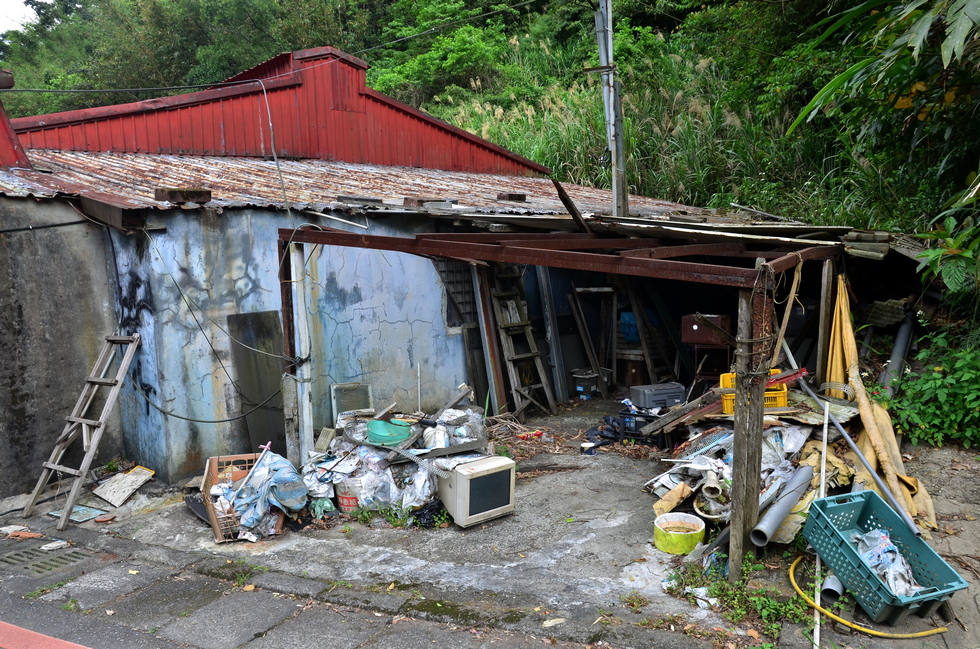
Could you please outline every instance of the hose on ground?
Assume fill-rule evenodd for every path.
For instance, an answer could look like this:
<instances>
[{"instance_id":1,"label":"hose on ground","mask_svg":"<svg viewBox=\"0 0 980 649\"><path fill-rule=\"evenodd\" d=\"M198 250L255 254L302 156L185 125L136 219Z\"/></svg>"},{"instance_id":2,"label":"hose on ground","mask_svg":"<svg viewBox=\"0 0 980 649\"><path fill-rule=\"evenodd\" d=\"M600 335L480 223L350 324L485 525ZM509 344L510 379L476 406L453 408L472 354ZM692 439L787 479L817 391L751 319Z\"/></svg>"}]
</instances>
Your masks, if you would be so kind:
<instances>
[{"instance_id":1,"label":"hose on ground","mask_svg":"<svg viewBox=\"0 0 980 649\"><path fill-rule=\"evenodd\" d=\"M907 639L924 637L948 631L946 626L936 628L921 632L903 634L887 633L867 628L848 621L819 606L813 601L801 590L796 581L795 576L795 568L804 557L800 556L793 563L789 569L789 578L797 594L811 607L828 617L850 628L872 636L893 639Z\"/></svg>"}]
</instances>

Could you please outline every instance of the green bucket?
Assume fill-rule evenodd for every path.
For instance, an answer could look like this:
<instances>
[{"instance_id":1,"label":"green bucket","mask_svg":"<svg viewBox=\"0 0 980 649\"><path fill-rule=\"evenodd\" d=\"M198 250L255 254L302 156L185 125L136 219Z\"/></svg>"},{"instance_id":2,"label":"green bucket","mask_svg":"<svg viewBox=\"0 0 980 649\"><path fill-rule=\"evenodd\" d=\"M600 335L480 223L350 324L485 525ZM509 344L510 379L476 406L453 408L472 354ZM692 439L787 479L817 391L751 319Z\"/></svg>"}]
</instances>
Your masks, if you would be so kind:
<instances>
[{"instance_id":1,"label":"green bucket","mask_svg":"<svg viewBox=\"0 0 980 649\"><path fill-rule=\"evenodd\" d=\"M372 420L368 422L367 429L367 438L370 443L375 444L389 446L395 446L407 439L411 434L411 430L412 422L394 419L390 421L378 420Z\"/></svg>"},{"instance_id":2,"label":"green bucket","mask_svg":"<svg viewBox=\"0 0 980 649\"><path fill-rule=\"evenodd\" d=\"M658 516L654 522L654 542L656 547L664 552L677 555L687 555L703 540L705 532L705 522L697 516L681 513L667 513Z\"/></svg>"}]
</instances>

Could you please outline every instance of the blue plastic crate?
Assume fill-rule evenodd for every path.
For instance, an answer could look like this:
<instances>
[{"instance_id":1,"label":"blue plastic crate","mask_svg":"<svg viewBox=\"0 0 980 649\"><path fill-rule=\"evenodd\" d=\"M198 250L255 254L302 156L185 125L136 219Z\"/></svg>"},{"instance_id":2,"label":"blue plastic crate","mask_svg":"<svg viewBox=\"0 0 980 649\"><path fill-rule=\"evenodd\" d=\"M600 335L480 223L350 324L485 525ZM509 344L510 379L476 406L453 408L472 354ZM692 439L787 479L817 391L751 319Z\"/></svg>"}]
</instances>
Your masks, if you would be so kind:
<instances>
[{"instance_id":1,"label":"blue plastic crate","mask_svg":"<svg viewBox=\"0 0 980 649\"><path fill-rule=\"evenodd\" d=\"M956 591L967 588L967 582L920 538L916 537L898 514L894 512L878 494L871 490L814 500L811 506L803 534L827 566L831 568L872 620L877 623L896 624L912 611L923 617L933 612ZM878 575L863 561L850 537L853 532L865 533L877 529L884 529L909 564L916 580L924 589L914 596L896 596Z\"/></svg>"}]
</instances>

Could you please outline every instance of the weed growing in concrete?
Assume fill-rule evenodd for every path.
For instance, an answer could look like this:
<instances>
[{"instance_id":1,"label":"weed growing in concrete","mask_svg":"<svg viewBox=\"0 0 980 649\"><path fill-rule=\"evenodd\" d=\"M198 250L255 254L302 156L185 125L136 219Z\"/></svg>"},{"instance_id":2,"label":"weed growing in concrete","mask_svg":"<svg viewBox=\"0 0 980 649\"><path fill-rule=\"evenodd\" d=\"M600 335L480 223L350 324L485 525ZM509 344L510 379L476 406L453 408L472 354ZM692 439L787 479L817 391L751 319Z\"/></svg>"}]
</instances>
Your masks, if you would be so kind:
<instances>
[{"instance_id":1,"label":"weed growing in concrete","mask_svg":"<svg viewBox=\"0 0 980 649\"><path fill-rule=\"evenodd\" d=\"M364 525L369 525L376 514L376 512L372 510L361 508L357 508L350 514L353 519Z\"/></svg>"},{"instance_id":2,"label":"weed growing in concrete","mask_svg":"<svg viewBox=\"0 0 980 649\"><path fill-rule=\"evenodd\" d=\"M644 618L635 624L642 628L658 630L665 630L674 631L678 628L683 626L686 620L685 614L666 614L654 619L648 618Z\"/></svg>"},{"instance_id":3,"label":"weed growing in concrete","mask_svg":"<svg viewBox=\"0 0 980 649\"><path fill-rule=\"evenodd\" d=\"M348 590L352 590L354 585L350 582L341 580L337 580L335 581L329 582L329 589L327 590L328 594L338 588L344 588Z\"/></svg>"},{"instance_id":4,"label":"weed growing in concrete","mask_svg":"<svg viewBox=\"0 0 980 649\"><path fill-rule=\"evenodd\" d=\"M353 530L349 524L345 524L340 528L341 533L345 535L348 540L352 538L353 534Z\"/></svg>"},{"instance_id":5,"label":"weed growing in concrete","mask_svg":"<svg viewBox=\"0 0 980 649\"><path fill-rule=\"evenodd\" d=\"M72 598L65 604L61 608L66 611L79 611L80 607L76 599Z\"/></svg>"},{"instance_id":6,"label":"weed growing in concrete","mask_svg":"<svg viewBox=\"0 0 980 649\"><path fill-rule=\"evenodd\" d=\"M787 602L780 602L771 591L763 590L748 590L747 584L752 575L764 570L766 565L759 563L750 552L743 562L743 579L733 584L716 570L702 571L696 563L684 564L672 577L669 592L697 604L696 598L688 589L704 587L710 597L717 598L725 618L736 623L744 621L758 625L766 635L775 638L779 635L782 620L804 623L809 619L806 603L796 595Z\"/></svg>"},{"instance_id":7,"label":"weed growing in concrete","mask_svg":"<svg viewBox=\"0 0 980 649\"><path fill-rule=\"evenodd\" d=\"M634 590L626 595L621 596L620 600L622 601L625 607L630 609L633 613L638 614L640 613L642 608L650 603L650 600L646 597L640 594L639 591Z\"/></svg>"},{"instance_id":8,"label":"weed growing in concrete","mask_svg":"<svg viewBox=\"0 0 980 649\"><path fill-rule=\"evenodd\" d=\"M405 527L412 516L411 510L402 507L398 505L393 505L383 509L379 512L391 526L397 528Z\"/></svg>"},{"instance_id":9,"label":"weed growing in concrete","mask_svg":"<svg viewBox=\"0 0 980 649\"><path fill-rule=\"evenodd\" d=\"M38 588L23 596L24 599L34 599L63 586L69 583L70 580L64 580L48 586Z\"/></svg>"},{"instance_id":10,"label":"weed growing in concrete","mask_svg":"<svg viewBox=\"0 0 980 649\"><path fill-rule=\"evenodd\" d=\"M622 619L614 615L612 611L599 608L596 608L597 612L599 616L593 624L597 623L606 626L615 625L619 625L623 623Z\"/></svg>"}]
</instances>

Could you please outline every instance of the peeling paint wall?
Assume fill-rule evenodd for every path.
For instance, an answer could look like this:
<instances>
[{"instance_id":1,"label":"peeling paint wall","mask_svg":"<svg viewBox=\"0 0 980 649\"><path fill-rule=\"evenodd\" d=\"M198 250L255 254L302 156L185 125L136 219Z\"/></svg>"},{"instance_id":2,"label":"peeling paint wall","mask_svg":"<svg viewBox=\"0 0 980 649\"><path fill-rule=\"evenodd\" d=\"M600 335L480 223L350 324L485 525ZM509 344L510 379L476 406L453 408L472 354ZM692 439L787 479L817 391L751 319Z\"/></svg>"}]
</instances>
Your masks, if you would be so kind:
<instances>
[{"instance_id":1,"label":"peeling paint wall","mask_svg":"<svg viewBox=\"0 0 980 649\"><path fill-rule=\"evenodd\" d=\"M112 256L103 227L85 224L0 234L0 498L32 490L65 424L64 417L71 413L107 335L117 330L113 293L115 280L107 273L106 259ZM0 197L0 229L78 221L82 217L64 202ZM118 416L110 419L99 448L98 461L122 455L123 445ZM81 443L76 443L63 461L75 467L82 461ZM94 419L101 410L102 402L96 402L88 412Z\"/></svg>"},{"instance_id":2,"label":"peeling paint wall","mask_svg":"<svg viewBox=\"0 0 980 649\"><path fill-rule=\"evenodd\" d=\"M276 246L279 228L298 225L306 219L260 210L215 211L205 209L172 211L153 216L149 235L116 236L124 321L144 336L145 342L134 371L144 393L161 408L188 419L212 421L235 418L256 404L244 404L235 384L237 378L227 328L227 315L281 309ZM444 320L444 290L430 260L396 253L322 247L313 251L304 280L311 312L314 429L333 423L329 384L358 381L371 383L378 408L397 400L403 410L414 411L418 404L416 363L421 363L423 408L434 410L443 404L467 377L462 336L448 332ZM160 413L129 385L121 400L127 452L171 481L201 472L207 456L251 452L244 419L214 424L189 421ZM407 235L432 224L426 220L372 221L371 233L393 236Z\"/></svg>"}]
</instances>

